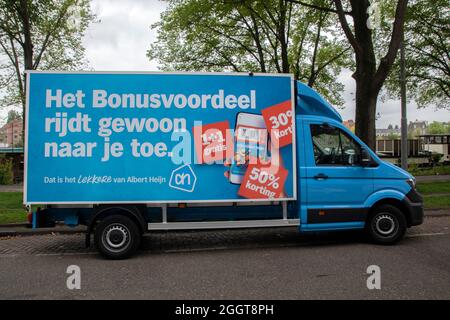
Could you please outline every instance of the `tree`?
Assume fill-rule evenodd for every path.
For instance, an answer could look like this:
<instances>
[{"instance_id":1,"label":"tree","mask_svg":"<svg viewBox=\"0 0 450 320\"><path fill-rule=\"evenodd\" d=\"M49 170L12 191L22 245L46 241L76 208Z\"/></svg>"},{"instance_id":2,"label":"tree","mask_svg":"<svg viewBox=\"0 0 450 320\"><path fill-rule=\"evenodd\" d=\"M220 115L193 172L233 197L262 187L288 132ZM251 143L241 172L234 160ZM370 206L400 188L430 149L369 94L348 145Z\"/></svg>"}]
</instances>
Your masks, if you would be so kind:
<instances>
[{"instance_id":1,"label":"tree","mask_svg":"<svg viewBox=\"0 0 450 320\"><path fill-rule=\"evenodd\" d=\"M398 140L400 138L399 134L392 132L393 133L389 133L386 138L388 140Z\"/></svg>"},{"instance_id":2,"label":"tree","mask_svg":"<svg viewBox=\"0 0 450 320\"><path fill-rule=\"evenodd\" d=\"M0 78L0 86L6 93L0 105L7 106L21 104L25 110L25 95L26 75L25 70L34 70L38 69L53 70L57 69L72 70L77 69L85 65L84 50L82 43L82 38L87 27L95 18L90 9L89 0L0 0L0 52L6 60L0 67L2 74Z\"/></svg>"},{"instance_id":3,"label":"tree","mask_svg":"<svg viewBox=\"0 0 450 320\"><path fill-rule=\"evenodd\" d=\"M424 107L428 105L434 105L438 108L443 108L450 109L450 12L448 9L450 6L450 0L410 0L405 25L406 72L408 97L416 101L419 107ZM390 96L395 97L399 97L399 64L397 62L386 84Z\"/></svg>"},{"instance_id":4,"label":"tree","mask_svg":"<svg viewBox=\"0 0 450 320\"><path fill-rule=\"evenodd\" d=\"M344 37L336 32L336 22L328 12L323 12L284 0L257 1L253 0L222 0L218 1L208 0L171 0L167 9L163 14L161 21L152 26L158 29L158 37L147 52L148 58L158 60L164 70L208 71L265 72L293 73L296 78L315 88L333 103L340 105L343 101L340 95L344 86L336 81L342 66L350 66L349 53L350 47L343 41ZM331 7L330 1L325 0L314 0L318 5Z\"/></svg>"},{"instance_id":5,"label":"tree","mask_svg":"<svg viewBox=\"0 0 450 320\"><path fill-rule=\"evenodd\" d=\"M356 64L353 76L356 82L356 114L355 118L356 128L355 132L368 146L374 149L376 144L375 129L376 107L379 94L396 58L397 53L403 36L403 28L408 0L397 0L394 13L392 30L388 41L383 45L375 45L381 42L374 39L374 32L368 27L370 0L350 0L343 4L342 0L333 0L337 12L341 27L353 49ZM393 3L390 1L385 6L387 9ZM351 17L352 23L347 22L347 16Z\"/></svg>"},{"instance_id":6,"label":"tree","mask_svg":"<svg viewBox=\"0 0 450 320\"><path fill-rule=\"evenodd\" d=\"M9 123L16 120L22 120L22 116L21 115L18 111L14 110L10 110L8 113L7 119L7 123Z\"/></svg>"},{"instance_id":7,"label":"tree","mask_svg":"<svg viewBox=\"0 0 450 320\"><path fill-rule=\"evenodd\" d=\"M418 128L417 128L413 130L408 130L408 139L417 139L422 133L422 131Z\"/></svg>"},{"instance_id":8,"label":"tree","mask_svg":"<svg viewBox=\"0 0 450 320\"><path fill-rule=\"evenodd\" d=\"M431 134L449 134L450 132L450 123L440 122L435 121L431 123L430 123L428 127L428 133Z\"/></svg>"}]
</instances>

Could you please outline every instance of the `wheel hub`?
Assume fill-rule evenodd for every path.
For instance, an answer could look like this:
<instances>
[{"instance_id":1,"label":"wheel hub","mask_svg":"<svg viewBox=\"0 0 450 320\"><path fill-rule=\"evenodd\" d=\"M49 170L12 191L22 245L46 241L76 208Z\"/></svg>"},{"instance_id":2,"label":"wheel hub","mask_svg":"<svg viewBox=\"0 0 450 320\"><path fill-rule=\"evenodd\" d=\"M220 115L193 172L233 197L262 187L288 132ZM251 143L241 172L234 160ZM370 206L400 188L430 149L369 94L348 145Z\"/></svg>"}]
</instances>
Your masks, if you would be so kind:
<instances>
[{"instance_id":1,"label":"wheel hub","mask_svg":"<svg viewBox=\"0 0 450 320\"><path fill-rule=\"evenodd\" d=\"M382 235L387 236L391 234L395 229L396 227L396 223L394 219L391 215L385 214L380 214L375 220L375 228L378 233Z\"/></svg>"},{"instance_id":2,"label":"wheel hub","mask_svg":"<svg viewBox=\"0 0 450 320\"><path fill-rule=\"evenodd\" d=\"M103 239L107 246L112 249L115 250L121 250L128 245L129 239L129 233L128 229L124 226L120 224L116 224L111 226L105 230Z\"/></svg>"}]
</instances>

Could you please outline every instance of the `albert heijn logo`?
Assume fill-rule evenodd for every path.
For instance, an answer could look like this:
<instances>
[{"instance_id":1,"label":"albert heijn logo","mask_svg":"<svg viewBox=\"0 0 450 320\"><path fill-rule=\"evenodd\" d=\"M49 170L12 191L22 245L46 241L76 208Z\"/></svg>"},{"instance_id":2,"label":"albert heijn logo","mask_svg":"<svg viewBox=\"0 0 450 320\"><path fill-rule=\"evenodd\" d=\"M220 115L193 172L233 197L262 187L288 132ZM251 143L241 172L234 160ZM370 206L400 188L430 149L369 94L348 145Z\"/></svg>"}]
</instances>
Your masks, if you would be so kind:
<instances>
[{"instance_id":1,"label":"albert heijn logo","mask_svg":"<svg viewBox=\"0 0 450 320\"><path fill-rule=\"evenodd\" d=\"M184 165L174 170L173 170L170 178L169 185L172 188L188 192L194 192L195 184L197 179L195 174L190 165Z\"/></svg>"}]
</instances>

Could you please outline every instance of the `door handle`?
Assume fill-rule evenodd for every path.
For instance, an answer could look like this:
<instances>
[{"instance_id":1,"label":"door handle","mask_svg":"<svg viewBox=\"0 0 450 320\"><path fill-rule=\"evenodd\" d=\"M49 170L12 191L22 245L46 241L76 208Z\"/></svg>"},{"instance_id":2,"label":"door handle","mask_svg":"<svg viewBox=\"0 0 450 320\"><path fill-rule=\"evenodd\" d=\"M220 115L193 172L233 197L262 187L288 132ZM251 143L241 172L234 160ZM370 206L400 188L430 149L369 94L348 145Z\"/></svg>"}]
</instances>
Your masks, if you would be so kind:
<instances>
[{"instance_id":1,"label":"door handle","mask_svg":"<svg viewBox=\"0 0 450 320\"><path fill-rule=\"evenodd\" d=\"M328 176L322 173L315 175L313 178L317 180L323 180L328 179Z\"/></svg>"}]
</instances>

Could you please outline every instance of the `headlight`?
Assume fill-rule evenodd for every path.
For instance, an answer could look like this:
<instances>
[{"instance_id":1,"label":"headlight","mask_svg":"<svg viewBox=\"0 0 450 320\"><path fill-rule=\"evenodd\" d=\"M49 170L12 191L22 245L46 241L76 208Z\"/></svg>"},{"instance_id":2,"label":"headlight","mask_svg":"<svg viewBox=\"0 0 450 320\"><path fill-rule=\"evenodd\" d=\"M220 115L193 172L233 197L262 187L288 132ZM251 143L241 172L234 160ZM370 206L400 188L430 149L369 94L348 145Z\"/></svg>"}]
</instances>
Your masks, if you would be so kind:
<instances>
[{"instance_id":1,"label":"headlight","mask_svg":"<svg viewBox=\"0 0 450 320\"><path fill-rule=\"evenodd\" d=\"M415 189L416 185L416 181L415 178L410 178L405 181L409 184L407 185L410 185L412 189Z\"/></svg>"}]
</instances>

